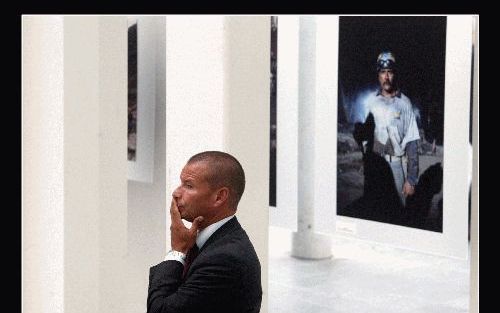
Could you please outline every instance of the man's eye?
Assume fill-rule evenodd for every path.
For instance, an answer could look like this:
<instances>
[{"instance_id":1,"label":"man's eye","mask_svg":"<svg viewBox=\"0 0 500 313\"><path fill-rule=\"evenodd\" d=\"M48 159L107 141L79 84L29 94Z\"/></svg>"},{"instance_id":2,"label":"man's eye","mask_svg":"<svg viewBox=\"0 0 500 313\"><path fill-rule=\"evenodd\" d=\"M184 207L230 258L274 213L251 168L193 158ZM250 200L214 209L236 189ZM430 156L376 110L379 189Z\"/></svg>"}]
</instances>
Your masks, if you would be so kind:
<instances>
[{"instance_id":1,"label":"man's eye","mask_svg":"<svg viewBox=\"0 0 500 313\"><path fill-rule=\"evenodd\" d=\"M185 186L190 189L192 188L192 185L188 184Z\"/></svg>"}]
</instances>

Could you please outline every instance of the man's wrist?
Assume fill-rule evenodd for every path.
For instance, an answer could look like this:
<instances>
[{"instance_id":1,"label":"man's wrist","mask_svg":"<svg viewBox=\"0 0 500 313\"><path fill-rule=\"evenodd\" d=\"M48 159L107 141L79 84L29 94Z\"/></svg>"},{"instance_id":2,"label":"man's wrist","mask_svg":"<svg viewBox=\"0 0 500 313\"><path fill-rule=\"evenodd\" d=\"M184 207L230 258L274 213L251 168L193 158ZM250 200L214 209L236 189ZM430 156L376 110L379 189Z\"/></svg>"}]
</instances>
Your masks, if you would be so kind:
<instances>
[{"instance_id":1,"label":"man's wrist","mask_svg":"<svg viewBox=\"0 0 500 313\"><path fill-rule=\"evenodd\" d=\"M179 251L173 250L171 250L166 254L165 261L169 260L173 260L181 262L185 266L186 254Z\"/></svg>"}]
</instances>

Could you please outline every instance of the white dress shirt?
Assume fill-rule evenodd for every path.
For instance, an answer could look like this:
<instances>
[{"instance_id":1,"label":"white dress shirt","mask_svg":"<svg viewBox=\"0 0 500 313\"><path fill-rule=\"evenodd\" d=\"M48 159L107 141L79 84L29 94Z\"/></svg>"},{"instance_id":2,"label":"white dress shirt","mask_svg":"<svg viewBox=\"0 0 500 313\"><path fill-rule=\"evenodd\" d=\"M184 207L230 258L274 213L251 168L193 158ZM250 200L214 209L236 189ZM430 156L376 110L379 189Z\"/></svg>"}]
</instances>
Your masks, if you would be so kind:
<instances>
[{"instance_id":1,"label":"white dress shirt","mask_svg":"<svg viewBox=\"0 0 500 313\"><path fill-rule=\"evenodd\" d=\"M198 232L196 244L200 250L208 239L221 227L236 215L231 215L219 221L208 226L202 230ZM175 260L180 262L185 266L185 258L186 256L182 253L174 250L170 250L165 257L165 261L170 260Z\"/></svg>"}]
</instances>

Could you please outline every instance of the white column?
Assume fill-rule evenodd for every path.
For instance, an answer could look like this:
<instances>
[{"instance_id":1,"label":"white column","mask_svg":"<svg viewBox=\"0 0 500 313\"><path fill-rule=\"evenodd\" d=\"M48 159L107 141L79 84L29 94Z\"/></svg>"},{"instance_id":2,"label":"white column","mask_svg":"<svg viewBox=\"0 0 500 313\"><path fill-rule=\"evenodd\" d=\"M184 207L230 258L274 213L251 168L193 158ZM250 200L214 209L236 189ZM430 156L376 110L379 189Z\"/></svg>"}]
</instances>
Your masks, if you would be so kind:
<instances>
[{"instance_id":1,"label":"white column","mask_svg":"<svg viewBox=\"0 0 500 313\"><path fill-rule=\"evenodd\" d=\"M98 312L99 304L99 158L99 40L98 17L64 17L64 198L64 271L69 274L64 281L64 290L65 294L64 309L66 313L81 312Z\"/></svg>"},{"instance_id":2,"label":"white column","mask_svg":"<svg viewBox=\"0 0 500 313\"><path fill-rule=\"evenodd\" d=\"M64 235L65 307L65 312L126 312L121 291L113 287L119 285L127 286L131 284L123 274L127 269L124 258L126 253L127 237L127 171L125 154L127 115L126 109L127 87L126 17L90 17L72 16L64 18L64 225Z\"/></svg>"},{"instance_id":3,"label":"white column","mask_svg":"<svg viewBox=\"0 0 500 313\"><path fill-rule=\"evenodd\" d=\"M298 147L298 106L299 44L299 16L279 16L278 21L278 31L277 42L278 46L277 69L277 151L277 162L276 208L270 208L270 226L277 226L286 228L290 230L296 230L297 224L297 202L298 188L297 183L298 171L297 155Z\"/></svg>"},{"instance_id":4,"label":"white column","mask_svg":"<svg viewBox=\"0 0 500 313\"><path fill-rule=\"evenodd\" d=\"M224 96L224 150L236 157L241 163L245 171L246 181L245 191L238 209L237 216L253 243L261 264L261 277L263 293L261 313L267 312L268 276L268 240L269 218L269 155L270 111L270 82L269 78L270 64L270 17L225 17L225 31Z\"/></svg>"},{"instance_id":5,"label":"white column","mask_svg":"<svg viewBox=\"0 0 500 313\"><path fill-rule=\"evenodd\" d=\"M239 206L237 216L253 243L261 263L262 273L263 298L261 313L267 313L267 266L268 235L269 126L269 108L270 32L270 17L179 16L166 16L166 130L167 142L166 146L167 180L167 199L178 184L180 171L190 156L205 150L221 150L232 154L242 163L247 179L246 189ZM169 218L166 227L166 243L170 242Z\"/></svg>"},{"instance_id":6,"label":"white column","mask_svg":"<svg viewBox=\"0 0 500 313\"><path fill-rule=\"evenodd\" d=\"M124 108L127 102L127 36L127 22L125 16L100 16L98 22L99 38L98 42L99 60L99 99L98 155L99 205L98 213L99 227L98 233L99 243L99 313L131 313L136 311L131 308L128 301L137 303L144 303L144 297L145 289L138 289L140 279L148 280L142 276L137 278L122 273L131 273L130 268L135 266L129 264L126 256L131 253L128 249L128 243L131 238L128 234L130 215L127 205L127 161L126 154L123 148L127 145L127 112ZM127 301L123 301L125 290L134 295L127 297ZM126 287L116 289L117 285Z\"/></svg>"},{"instance_id":7,"label":"white column","mask_svg":"<svg viewBox=\"0 0 500 313\"><path fill-rule=\"evenodd\" d=\"M314 201L315 161L315 117L316 95L316 22L314 17L301 17L299 27L299 104L298 123L299 127L298 140L298 209L297 232L293 232L292 243L292 256L310 259L318 259L331 257L331 236L316 233L314 227L314 217L315 205Z\"/></svg>"},{"instance_id":8,"label":"white column","mask_svg":"<svg viewBox=\"0 0 500 313\"><path fill-rule=\"evenodd\" d=\"M124 273L128 272L125 262L127 217L126 154L126 106L127 92L126 69L126 17L63 17L59 16L41 17L34 16L23 19L23 119L23 268L23 303L25 312L128 312L120 289L115 286L133 286Z\"/></svg>"},{"instance_id":9,"label":"white column","mask_svg":"<svg viewBox=\"0 0 500 313\"><path fill-rule=\"evenodd\" d=\"M223 150L223 106L224 98L223 94L224 60L223 26L224 16L166 16L166 127L167 199L168 204L173 190L179 185L179 176L183 166L192 155L207 150ZM166 243L171 242L168 237Z\"/></svg>"}]
</instances>

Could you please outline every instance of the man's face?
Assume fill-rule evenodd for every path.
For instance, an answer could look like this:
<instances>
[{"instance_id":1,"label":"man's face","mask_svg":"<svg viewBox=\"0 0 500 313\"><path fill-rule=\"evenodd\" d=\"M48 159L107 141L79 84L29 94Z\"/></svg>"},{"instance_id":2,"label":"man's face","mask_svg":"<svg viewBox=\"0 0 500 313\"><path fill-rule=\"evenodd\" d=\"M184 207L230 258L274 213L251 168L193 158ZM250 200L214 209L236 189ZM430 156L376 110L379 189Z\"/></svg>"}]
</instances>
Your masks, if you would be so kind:
<instances>
[{"instance_id":1,"label":"man's face","mask_svg":"<svg viewBox=\"0 0 500 313\"><path fill-rule=\"evenodd\" d=\"M379 83L382 89L383 90L387 92L392 92L394 88L394 73L392 69L381 69L378 73L378 75Z\"/></svg>"},{"instance_id":2,"label":"man's face","mask_svg":"<svg viewBox=\"0 0 500 313\"><path fill-rule=\"evenodd\" d=\"M214 197L214 193L206 179L208 168L206 162L196 162L185 165L180 176L181 184L174 191L172 195L176 200L182 218L190 222L192 222L196 217L201 216L206 217L210 212L210 211Z\"/></svg>"}]
</instances>

